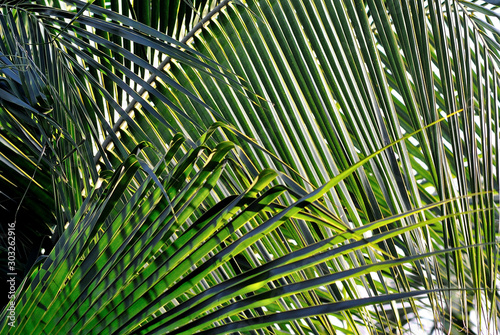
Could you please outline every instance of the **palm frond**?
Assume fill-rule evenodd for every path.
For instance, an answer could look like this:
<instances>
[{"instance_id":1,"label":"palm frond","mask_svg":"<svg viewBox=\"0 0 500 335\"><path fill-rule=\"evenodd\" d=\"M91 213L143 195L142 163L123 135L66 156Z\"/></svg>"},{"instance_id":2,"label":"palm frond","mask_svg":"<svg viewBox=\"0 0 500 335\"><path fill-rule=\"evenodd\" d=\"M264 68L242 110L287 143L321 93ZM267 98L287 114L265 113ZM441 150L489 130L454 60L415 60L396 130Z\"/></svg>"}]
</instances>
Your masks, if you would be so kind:
<instances>
[{"instance_id":1,"label":"palm frond","mask_svg":"<svg viewBox=\"0 0 500 335\"><path fill-rule=\"evenodd\" d=\"M9 187L5 197L17 197L29 186L29 194L45 197L54 192L53 206L38 213L55 218L41 226L42 236L55 222L54 248L47 258L38 259L17 292L17 328L9 328L6 308L2 314L2 332L11 334L68 333L293 333L402 333L418 326L426 331L490 333L498 328L498 289L499 95L500 17L497 7L480 1L432 0L359 0L135 1L85 2L69 0L50 6L37 2L6 3L0 10L0 108L1 182ZM15 174L23 175L21 182L10 182Z\"/></svg>"}]
</instances>

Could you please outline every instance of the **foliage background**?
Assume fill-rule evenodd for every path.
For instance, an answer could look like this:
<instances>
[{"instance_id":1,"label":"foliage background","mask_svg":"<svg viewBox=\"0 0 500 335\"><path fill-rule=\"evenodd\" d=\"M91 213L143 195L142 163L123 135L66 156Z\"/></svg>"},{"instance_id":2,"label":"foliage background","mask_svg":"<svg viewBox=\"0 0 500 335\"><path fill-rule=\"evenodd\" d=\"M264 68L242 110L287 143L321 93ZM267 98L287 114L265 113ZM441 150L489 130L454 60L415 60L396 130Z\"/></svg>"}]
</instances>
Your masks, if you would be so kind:
<instances>
[{"instance_id":1,"label":"foliage background","mask_svg":"<svg viewBox=\"0 0 500 335\"><path fill-rule=\"evenodd\" d=\"M177 332L221 326L219 332L256 329L261 333L293 332L298 333L368 332L402 332L410 326L434 327L440 332L491 332L498 323L498 175L499 119L498 60L500 55L497 7L478 1L360 1L95 1L91 4L78 1L3 1L1 9L0 212L3 242L7 234L7 223L15 221L20 325L16 332L44 333L61 328L84 332L114 331ZM2 244L2 278L7 277L6 244Z\"/></svg>"}]
</instances>

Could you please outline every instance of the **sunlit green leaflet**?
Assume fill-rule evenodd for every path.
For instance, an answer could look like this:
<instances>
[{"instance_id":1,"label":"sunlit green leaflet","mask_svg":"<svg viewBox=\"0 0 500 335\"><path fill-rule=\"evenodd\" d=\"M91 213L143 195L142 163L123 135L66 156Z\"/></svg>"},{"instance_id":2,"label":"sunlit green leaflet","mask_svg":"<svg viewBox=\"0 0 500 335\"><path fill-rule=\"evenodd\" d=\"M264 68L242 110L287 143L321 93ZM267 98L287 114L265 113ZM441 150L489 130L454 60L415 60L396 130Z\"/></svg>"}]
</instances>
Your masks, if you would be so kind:
<instances>
[{"instance_id":1,"label":"sunlit green leaflet","mask_svg":"<svg viewBox=\"0 0 500 335\"><path fill-rule=\"evenodd\" d=\"M124 171L120 168L117 173L110 181L106 189L102 195L101 200L97 203L103 203L97 207L93 206L84 218L83 218L87 224L83 223L83 222L79 225L81 228L75 231L75 235L67 235L71 239L63 245L68 246L77 242L80 246L79 250L80 248L84 252L79 254L82 256L77 256L76 254L73 254L69 251L73 248L66 250L69 252L60 252L60 251L60 247L56 247L55 251L59 251L59 256L54 259L49 259L44 263L43 270L37 274L48 272L46 273L51 273L52 269L55 264L61 264L57 259L62 257L64 258L60 260L64 263L63 259L66 259L67 264L73 264L72 266L73 270L67 271L70 270L62 266L54 270L56 271L45 280L47 280L56 284L56 286L49 285L48 293L52 293L58 292L56 296L69 298L71 304L71 295L67 296L64 292L64 290L79 287L71 285L71 281L77 281L77 284L80 280L84 280L79 284L83 284L86 280L84 275L86 272L91 280L96 272L90 270L85 264L89 263L89 265L95 262L95 265L91 265L95 267L99 268L99 261L92 256L95 251L102 254L104 250L98 251L101 247L99 245L106 248L110 247L113 248L113 244L116 247L121 246L122 251L129 244L124 243L120 240L116 240L121 242L117 243L110 242L113 240L108 240L106 230L113 228L114 226L116 230L119 227L105 219L105 218L110 216L107 214L115 205L119 206L120 202L116 195L121 194L126 186L126 184L130 182L130 179L138 168L138 164L136 159L132 157L123 163ZM43 295L39 289L35 289L34 291L29 291L26 293L27 297L23 297L21 301L25 301L27 309L35 308L34 313L37 308L39 308L45 304L47 307L44 312L48 312L50 311L55 312L60 311L64 311L64 309L60 309L50 308L51 303L49 299L54 295ZM265 173L258 183L253 186L249 195L256 195L269 181L273 179L276 174L272 173ZM189 207L186 208L187 203L181 202L183 206L178 216L173 218L176 224L174 226L170 226L167 223L167 228L176 230L179 226L180 222L176 222L179 220L185 220L181 217L187 218L189 215L184 211L190 211L194 210L193 208L189 209ZM174 172L170 177L175 180L179 180L181 175L179 174L187 167L185 163L178 166L184 166L184 168L180 168L177 173ZM179 246L183 246L185 249L189 244L184 245L182 242L183 236L190 236L185 234L191 231L197 227L195 225L185 233L180 239L176 241L175 245ZM133 268L134 262L132 264L132 268L134 272L143 267L144 262L151 256L149 256L145 258L143 257L143 262L135 262L137 266ZM36 304L38 307L29 307L31 305L29 302L38 297L43 300ZM129 231L130 232L126 234L128 237L132 228L137 232L138 227L137 223L133 224L130 224ZM78 259L78 258L83 256L85 259L82 263L78 262L73 262L68 259L71 258ZM154 239L150 242L152 246L155 245L155 249L158 250L159 246L158 244L159 240L154 241ZM136 199L134 201L137 207L140 203L137 203L137 196L136 195L142 193L140 192L132 196L131 200ZM71 273L70 277L60 277L57 273ZM160 190L157 188L155 193L157 198L161 196L162 192L157 192ZM98 243L94 245L96 246L91 246L95 243L89 243L95 236L99 239L93 241ZM215 245L204 251L201 249L202 253L199 255L205 255L208 250L212 249ZM141 242L141 246L147 246L149 243L143 244L149 239L147 238ZM64 234L69 234L70 231L72 231L73 223ZM103 254L104 259L107 259L107 263L112 261L114 257L110 259ZM123 225L123 221L121 218L119 221L113 220L124 227ZM216 167L212 164L208 164L205 166L210 166L211 171ZM133 252L135 249L132 245L132 248L126 248L129 252ZM150 251L145 255L150 255L155 254L156 251ZM26 325L27 329L32 329L29 325L28 317ZM62 246L64 238L63 238L60 243L62 247L65 251L67 247ZM23 315L25 308L20 308L19 312ZM251 218L243 216L245 218L242 222L246 222ZM203 240L203 235L200 236L202 237L198 237L199 243ZM52 320L49 318L43 318L49 323ZM68 281L61 282L62 278L67 278ZM193 187L199 183L189 183ZM126 277L129 281L131 279L130 274ZM117 183L123 184L122 186L116 187ZM276 198L276 194L270 198L271 200ZM228 213L235 213L235 208ZM204 193L202 191L201 193L197 193L197 197ZM197 173L196 176L203 176L203 174ZM102 222L97 226L92 226L99 222ZM54 292L50 287L57 288ZM220 160L215 154L215 160ZM19 329L23 332L24 326ZM123 179L122 175L124 176L128 176L127 178ZM214 181L211 182L213 188L214 184L215 185ZM253 212L252 216L257 214L257 212ZM154 267L148 267L147 270L152 269ZM73 297L76 298L80 296L78 294ZM281 190L278 194L282 193L285 190ZM121 216L118 212L117 219ZM196 161L192 159L190 160L192 163ZM119 236L115 233L111 233L115 236ZM108 294L113 291L107 290ZM38 329L35 326L32 330ZM209 159L209 163L214 161ZM215 174L220 176L220 172ZM152 203L150 199L147 203ZM111 253L116 255L116 251ZM81 229L86 226L89 228ZM166 250L165 255L169 254ZM224 155L224 151L222 151L222 155ZM209 232L213 231L213 227ZM45 303L41 302L45 299ZM127 203L124 208L127 208ZM235 207L232 204L231 207ZM158 220L154 221L154 222L158 222ZM160 220L164 222L166 220ZM85 235L81 235L82 232ZM89 249L87 251L87 245ZM164 254L160 254L161 257ZM39 282L36 279L35 282ZM196 157L191 155L193 158ZM102 276L97 276L102 278ZM53 328L48 328L49 330ZM148 185L149 183L144 184ZM204 194L207 195L207 192ZM151 224L152 222L148 222ZM97 227L101 226L101 228ZM70 242L73 240L74 242ZM78 249L74 249L75 251ZM59 277L60 279L56 279ZM211 216L207 217L210 218Z\"/></svg>"},{"instance_id":2,"label":"sunlit green leaflet","mask_svg":"<svg viewBox=\"0 0 500 335\"><path fill-rule=\"evenodd\" d=\"M494 34L478 30L491 24L476 12L486 13L494 23L499 23L494 9L465 1L249 1L245 2L258 16L253 16L240 7L230 5L219 14L218 18L195 37L193 46L245 77L250 88L269 102L262 102L263 108L249 104L228 88L186 67L172 63L168 71L213 106L217 106L226 119L252 136L308 179L315 186L357 161L359 153L368 153L381 145L432 122L444 114L464 108L463 112L438 126L427 130L394 147L395 161L390 152L367 164L352 178L347 179L328 196L340 218L347 217L356 226L377 218L471 192L479 192L472 202L460 196L434 213L453 213L471 208L489 208L489 210L448 219L438 233L424 229L415 231L386 245L394 255L399 247L409 255L435 245L432 240L441 234L440 242L451 247L461 243L474 244L494 240L492 231L498 216L491 211L496 205L489 190L498 189L498 140L498 65L493 44L487 41L495 38ZM491 283L497 251L492 244L487 247L487 254L475 249L447 254L444 265L423 260L422 266L452 280L456 276L463 285L470 285L464 273L471 263L476 285ZM282 168L276 162L242 143L249 156L264 167ZM423 285L433 289L434 279L416 266ZM453 315L461 320L472 308L465 299L462 308ZM400 223L404 225L424 218L418 215ZM404 272L394 269L394 278L405 278ZM483 21L477 26L471 18Z\"/></svg>"},{"instance_id":3,"label":"sunlit green leaflet","mask_svg":"<svg viewBox=\"0 0 500 335\"><path fill-rule=\"evenodd\" d=\"M64 294L64 290L68 288L72 288L76 289L86 281L84 275L86 272L92 282L96 272L91 270L84 264L88 263L91 264L95 262L92 266L93 267L97 266L99 269L99 261L91 255L96 251L104 256L103 260L106 260L106 264L110 265L117 256L116 249L113 253L110 249L110 254L116 255L110 258L104 254L103 255L104 250L99 251L100 247L98 246L101 245L105 248L113 248L113 245L120 248L122 252L126 249L129 250L124 252L133 252L134 248L133 246L130 248L126 247L129 243L124 243L120 240L116 240L121 242L114 243L106 237L110 235L106 232L107 230L116 238L118 237L117 233L120 231L113 232L113 226L115 230L116 229L121 226L128 229L128 233L124 232L124 236L129 236L130 237L132 231L138 232L138 227L140 224L139 222L133 223L131 222L128 226L128 228L126 228L122 219L118 220L119 221L114 220L119 226L117 226L105 219L110 216L109 215L114 206L120 206L119 196L123 191L128 183L130 183L132 176L138 171L139 165L137 160L132 156L123 164L123 168L118 169L118 170L114 177L110 180L107 187L102 194L100 198L103 199L98 201L98 207L93 207L93 210L88 211L86 215L83 219L86 220L87 224L83 224L80 229L75 230L73 234L67 236L71 239L68 242L63 244L67 246L76 243L83 245L78 249L83 250L88 250L80 254L81 256L76 255L72 256L71 249L67 249L68 252L62 252L63 249L66 250L67 247L62 246L61 251L57 246L55 250L60 256L53 260L49 258L46 262L42 267L47 273L51 273L51 267L58 263L61 265L64 264L66 258L67 264L75 264L72 266L74 270L69 271L65 270L65 267L61 266L55 269L54 275L57 273L65 274L63 273L69 273L72 275L68 277L66 275L61 278L66 278L64 282L56 279L58 277L49 276L48 281L53 283L49 285L46 292L49 293L53 292L55 294L45 295L45 304L41 300L37 305L39 309L42 304L48 307L45 310L45 315L44 320L47 320L48 324L51 320L46 317L52 313L64 313L67 309L59 309L51 308L50 302L55 297L65 297L70 299L69 301L71 304L71 295ZM189 260L195 263L197 263L196 259L200 259L194 255L198 253L201 256L207 255L207 252L211 250L218 245L217 243L204 249L198 249L194 248L192 243L196 243L196 239L189 243L185 243L188 241L183 241L183 238L189 238L189 236L199 236L197 238L199 242L198 243L202 242L205 238L198 233L192 235L194 232L191 230L198 230L196 227L199 225L195 223L187 228L186 232L179 237L175 242L162 253L158 255L159 257L155 259L155 262L167 257L168 260L170 252L169 253L170 247L178 256L177 261L173 260L169 262L173 264L166 263L161 266L157 268L153 266L155 263L150 264L143 270L139 276L151 270L159 269L163 269L162 272L166 269L172 268L175 269L177 268L173 265L178 262L183 258L179 256L186 254L179 251L186 248L191 250L192 253L195 249L197 251L190 256ZM251 192L247 193L250 195L259 193L262 188L268 184L276 175L275 173L266 172L262 176L261 181L256 183L253 187L250 188ZM183 171L185 171L189 164L186 164L186 162L192 162L191 164L196 161L194 157L190 152L186 157L191 157L191 159L183 160L184 163L176 166L180 168L174 170L174 173L170 174L170 178L176 180L180 180ZM149 257L145 257L142 262L134 262L130 263L127 261L130 265L130 267L133 272L129 274L127 278L131 285L130 279L132 278L133 274L143 267L144 262L146 262ZM229 234L225 234L226 228L220 231L217 235L216 241L220 241L224 240L231 232L235 232L242 224L235 224L232 229L229 230ZM124 209L126 209L129 205L142 207L141 202L137 202L139 195L143 193L136 191L134 195L130 199L131 203L125 203ZM239 214L236 218L241 218L243 219L242 223L248 221L252 217L258 213L258 211L252 210L251 211L252 205L246 210L253 214L248 215L244 215L245 212ZM259 206L267 206L265 205L274 199L276 199L276 194L269 199L265 196L261 199L266 201ZM214 164L210 164L210 162L214 162L209 158L205 166L201 171L208 169L209 165L213 169L215 168ZM156 191L152 195L156 198L161 197L162 193L160 188L156 188ZM71 262L69 258L77 259L82 256L84 257L83 263L77 262L75 263ZM180 223L176 222L176 225L171 226L167 223L167 228L176 230L180 227ZM177 286L177 290L179 293L173 295L172 297L175 297L186 290L181 286ZM150 243L155 246L157 251L159 247L158 243L160 240L155 240L153 239ZM228 214L233 215L237 212L233 210L228 212L229 208L233 207L235 205L230 205L230 207L224 211ZM177 217L173 217L170 221L173 224L172 220L176 221L180 219L181 215L180 213L183 213L182 208L180 212ZM36 296L32 297L29 299L23 299L20 301L25 301L29 307L31 299L37 299ZM212 234L218 230L215 227L208 230L208 234ZM213 214L211 214L207 217L208 221L205 222L210 222L216 212ZM227 250L225 253L229 255L234 255L240 253L237 251L228 253ZM150 239L146 238L141 245L147 246L149 242L143 243ZM113 210L117 215L118 213L117 219L123 217L120 213ZM67 231L68 233L72 231L74 224L72 224ZM310 248L315 254L319 251L315 248ZM237 198L244 199L240 196L229 203L236 204L235 201ZM157 252L153 250L149 252L149 255L153 255ZM139 307L138 311L143 311L140 313L144 315L144 309ZM74 298L81 298L81 293L75 295ZM167 296L164 298L169 298L163 301L170 301L173 298ZM94 240L96 245L92 246L93 243L89 244L90 240ZM63 323L59 324L56 323L59 327L68 325ZM144 185L152 186L155 183L145 183ZM385 225L391 221L386 221L379 223ZM263 228L267 225L261 226L265 231L269 231L269 228ZM155 310L156 310L166 303L162 302ZM146 202L151 204L155 202L151 199ZM114 282L115 287L122 287L116 282ZM51 331L52 328L48 325L46 331ZM200 177L204 174L196 173L196 176ZM253 231L249 236L257 236ZM225 257L219 260L216 264L225 259L228 260ZM285 189L279 190L278 194L282 193ZM129 209L122 213L131 213ZM129 218L133 218L132 214L127 214ZM216 161L217 159L217 155L212 155ZM127 318L125 320L129 321L130 315L127 315ZM111 292L108 286L107 295ZM187 185L195 185L198 183L190 183ZM102 276L96 276L100 277L102 281L105 278ZM135 287L134 292L138 287L133 285L130 287ZM22 314L24 309L19 309L22 316ZM76 281L76 284L71 284L71 281ZM122 311L126 314L128 314L126 309ZM179 147L173 145L174 150ZM223 150L221 159L225 155ZM166 213L171 213L171 211L167 209ZM175 276L174 274L174 278L182 278L179 276ZM99 222L101 222L99 225L95 226L94 225ZM168 190L168 187L169 183L165 183ZM153 228L155 223L150 221L149 224L153 223ZM186 177L190 173L186 173L184 176ZM343 240L347 237L343 237L339 240ZM240 245L239 250L243 250L241 246ZM100 302L102 305L103 301L101 298ZM183 209L188 210L184 205ZM428 223L425 222L421 225L425 225ZM62 300L55 300L60 303ZM397 217L394 219L399 219L402 217ZM94 238L94 236L98 238L96 241ZM244 245L250 246L246 242ZM34 293L35 295L38 290L35 290ZM89 311L88 307L84 310ZM27 323L28 330L29 328L29 323ZM209 273L204 272L206 276ZM63 238L60 243L64 242ZM61 257L60 261L56 260ZM40 297L43 299L44 294ZM60 320L58 317L55 321ZM182 249L175 250L180 247ZM112 278L116 278L116 276L112 276ZM150 286L149 290L153 289ZM52 299L50 300L46 300L47 298ZM352 170L356 169L354 166ZM215 184L213 182L212 188ZM219 213L218 215L220 218L221 216ZM204 217L205 216L201 216L200 219ZM184 270L185 272L189 267ZM143 190L147 190L144 187ZM183 200L181 203L185 203ZM140 216L144 218L144 215ZM440 221L440 218L436 219ZM158 220L154 221L158 223ZM164 222L167 220L161 220ZM204 221L200 221L201 224ZM85 235L81 235L82 232ZM70 242L71 240L76 242ZM346 250L350 250L347 247ZM54 288L57 291L53 291ZM39 328L33 328L34 330ZM77 329L83 329L82 327ZM234 214L229 214L232 212ZM84 228L86 226L89 228ZM100 226L102 228L97 228ZM226 237L221 237L225 235ZM51 285L56 285L55 287ZM217 153L217 150L214 152ZM179 268L176 269L179 271ZM88 317L88 314L85 315ZM136 203L136 205L132 204ZM200 228L204 226L202 225ZM207 237L210 235L206 235ZM297 270L296 268L294 272Z\"/></svg>"},{"instance_id":4,"label":"sunlit green leaflet","mask_svg":"<svg viewBox=\"0 0 500 335\"><path fill-rule=\"evenodd\" d=\"M56 268L54 273L47 278L50 281L54 280L56 291L51 291L50 286L47 292L55 294L55 296L66 297L72 298L63 293L66 288L77 287L71 285L71 280L76 280L78 283L82 275L86 273L90 276L90 281L94 276L95 271L89 272L90 268L84 265L87 263L93 267L97 266L99 269L99 262L94 258L92 249L98 252L96 254L102 254L104 263L109 265L117 257L116 250L110 253L115 255L111 259L103 253L103 248L113 247L113 243L105 237L109 235L106 231L108 230L112 236L118 236L117 232L113 232L113 226L115 230L120 226L127 227L123 225L123 216L119 213L113 221L120 225L117 226L105 218L109 218L109 214L113 208L114 204L119 205L120 201L119 200L120 196L128 183L133 179L131 179L138 169L139 168L139 164L137 160L133 155L123 164L123 168L119 168L116 174L110 181L102 196L103 200L102 204L95 208L97 212L91 211L86 216L88 224L81 226L82 228L75 231L76 235L69 235L70 241L63 245L69 246L79 241L80 247L79 249L72 249L75 247L69 247L68 252L60 253L58 255L67 255L71 258L74 257L77 259L82 256L86 259L81 263L78 262L73 265L73 270L66 269L66 267L60 266ZM208 231L206 237L202 234L197 233L193 235L192 229L198 230L196 223L188 227L186 232L185 232L172 244L173 250L181 248L175 252L177 259L175 257L168 263L163 264L158 268L162 269L163 275L165 275L165 269L173 269L181 272L177 275L174 275L173 278L182 278L181 273L188 270L190 266L198 262L197 260L201 259L209 251L216 247L218 242L223 241L229 234L238 230L241 226L241 224L236 224L237 220L233 220L234 224L227 235L224 236L224 231L228 228L224 228L221 232L223 235L217 234L216 239L217 242L207 249L199 249L188 259L188 266L182 270L182 266L176 266L183 258L184 253L180 252L179 250L186 249L187 252L190 248L192 252L197 249L192 247L203 242L205 238L217 231L219 226L215 226ZM281 222L283 218L291 218L294 213L299 213L301 206L298 207L294 206L292 211L288 208L278 215L277 215L275 219L271 220L264 224L257 227L240 240L244 242L238 242L238 244L234 244L224 251L215 259L215 263L212 262L203 264L200 269L206 268L207 264L213 263L217 268L218 265L227 261L228 257L232 257L244 250L244 249L257 241L262 234L266 234L277 227L276 224ZM167 178L174 181L174 184L183 179L184 179L190 174L188 171L196 160L197 155L196 150L192 150L188 152L185 159L179 161L183 163L177 165L173 171L173 173L169 173ZM208 161L205 164L205 168L204 168L194 176L203 178L203 171L209 168L213 169L217 166L211 163L221 160L227 152L234 145L224 146L225 143L221 143L216 149L214 153L208 157ZM162 230L168 230L172 229L175 231L181 227L182 222L178 222L182 217L187 218L189 215L182 216L183 210L189 210L185 201L180 201L180 203L185 205L180 209L180 213L176 216L173 216ZM37 289L31 294L35 295L31 299L25 298L24 301L28 307L27 311L31 310L29 301L33 299L37 299L38 296L46 301L44 304L41 300L36 306L48 306L43 309L47 312L55 310L51 307L50 300L46 300L47 298L52 299L53 295L45 296L45 300L43 293L40 297L41 291ZM276 174L268 172L262 175L263 179L250 189L249 194L256 194L276 176ZM172 296L166 295L163 303L161 303L150 312L154 312L163 306L165 302L177 297L187 289L175 284L174 288L176 293L172 293ZM215 217L220 217L213 223L219 222L220 218L222 218L226 215L234 215L236 213L235 209L230 209L235 205L238 198L242 199L241 195L229 203L229 207L223 211L224 215L219 214ZM343 178L343 175L348 175L354 171L366 161L377 155L379 153L374 153L373 155L367 158L356 166L354 166L348 171L331 181L331 185L333 185ZM149 244L157 246L155 250L150 251L150 255L154 255L159 248L158 243L161 240L150 240L147 236L140 245L140 248ZM131 248L128 247L129 243L124 243L119 239L120 243L114 245L127 253L128 252L133 252L134 250L133 243ZM124 230L124 235L131 239L131 229L138 233L140 224L138 221L137 223L128 225L128 234ZM131 284L130 280L130 276L142 267L143 263L139 261L140 262L132 262L132 269L134 272L125 277L129 280L129 284ZM137 202L141 193L136 191L134 195L129 199L132 201L131 206L135 203L139 206L140 202ZM90 253L86 251L80 256L71 256L72 254L71 250L87 250L87 246L88 246ZM313 201L319 197L322 193L314 192L312 194L305 197L309 201ZM160 254L155 260L161 261L162 258L170 258L168 249ZM156 198L161 197L164 192L162 188L157 188L153 195ZM48 272L46 273L51 273L51 265L57 264L57 259L55 264L49 257L45 264L49 265L49 268L46 268ZM242 213L236 216L244 218L243 223L250 219L253 215L257 215L255 211L251 211L252 215L250 216L242 216ZM192 272L198 272L199 274L195 277L193 279L198 277L200 279L196 279L196 282L201 279L200 275L205 276L209 273L205 270ZM65 276L60 279L56 279L60 276L57 273L65 274L63 273L69 273L72 275L63 282L62 279L67 277ZM146 273L150 270L156 270L150 263L142 273ZM143 308L133 309L131 310L140 310L142 315L147 315L148 311ZM134 218L129 209L122 213L126 214L128 218ZM142 286L132 285L130 286L134 290L130 292L140 293L136 290ZM148 286L148 294L152 294L154 287ZM167 189L173 187L172 183L167 182L165 185ZM323 192L327 191L330 186L326 185L321 188ZM89 243L92 238L93 240L93 236L97 236L98 240L93 243ZM107 325L102 323L102 318L101 323L97 325L100 327L107 327ZM285 190L281 190L278 194L271 197L270 200L277 198L275 197ZM101 228L97 228L100 226L93 226L101 220ZM156 184L152 182L143 184L142 186L147 185L152 185ZM151 204L157 201L150 199L147 203ZM25 320L28 321L26 326L29 328L29 320L34 318L29 318ZM191 185L191 186L199 184L190 182L187 186ZM182 195L186 192L184 191L178 195L182 200ZM166 282L157 282L165 287ZM122 309L122 313L127 314L127 309ZM185 284L192 286L189 279ZM48 323L52 320L49 318L44 318ZM127 315L126 320L130 322L130 316ZM217 153L221 150L220 158L218 158ZM129 206L126 202L124 208L125 210ZM24 313L24 307L20 311L21 315ZM114 313L120 312L120 309L115 309ZM210 219L215 213L208 216L210 223ZM107 294L114 292L107 289ZM160 293L164 288L158 287ZM171 210L167 209L166 213L171 213ZM60 287L64 282L66 287ZM56 311L65 311L65 309L59 309ZM174 143L173 149L178 148ZM144 263L147 259L148 258L142 258ZM299 204L305 200L301 200L296 204ZM99 304L103 304L103 300L101 299ZM71 226L67 231L68 232L72 230ZM166 217L162 222L167 222ZM200 256L194 256L197 252ZM68 260L68 264L72 264L72 262ZM213 182L211 187L216 186ZM94 247L91 245L97 242ZM56 252L60 249L56 247ZM94 261L96 265L91 265ZM75 297L76 299L79 295L78 293ZM133 253L130 257L134 258ZM53 328L48 327L49 331ZM85 282L85 278L83 278L83 283ZM35 327L32 330L39 329ZM99 331L97 328L93 331ZM147 188L142 187L145 191ZM191 242L187 243L190 238ZM191 277L187 276L186 280ZM67 326L64 322L62 325ZM160 166L164 165L160 162ZM177 185L176 189L180 189ZM437 218L437 220L441 220L441 218ZM426 225L426 223L422 223L422 225ZM80 234L84 232L84 236ZM62 239L60 243L64 243ZM86 318L90 315L86 314ZM248 207L249 210L253 207ZM158 223L158 220L153 221ZM83 227L87 226L89 228L84 228ZM187 240L182 240L187 237ZM121 288L121 285L116 286ZM168 156L172 156L170 153ZM215 176L218 176L217 172ZM180 177L184 175L184 178ZM262 186L256 186L260 184ZM197 193L198 195L203 193ZM266 200L266 197L262 198ZM152 227L154 231L154 225ZM102 244L102 247L98 246ZM114 306L112 303L110 306ZM82 327L77 329L83 329ZM91 327L92 323L89 324ZM149 240L150 242L145 242ZM227 147L227 149L223 148Z\"/></svg>"}]
</instances>

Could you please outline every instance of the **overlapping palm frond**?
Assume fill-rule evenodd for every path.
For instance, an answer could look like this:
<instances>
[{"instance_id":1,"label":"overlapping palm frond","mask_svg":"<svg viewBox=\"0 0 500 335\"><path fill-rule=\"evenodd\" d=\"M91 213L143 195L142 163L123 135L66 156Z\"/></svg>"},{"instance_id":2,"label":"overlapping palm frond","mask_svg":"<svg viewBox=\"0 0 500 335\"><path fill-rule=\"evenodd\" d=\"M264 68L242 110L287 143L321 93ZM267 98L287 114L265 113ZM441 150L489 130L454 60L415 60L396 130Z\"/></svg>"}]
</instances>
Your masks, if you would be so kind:
<instances>
[{"instance_id":1,"label":"overlapping palm frond","mask_svg":"<svg viewBox=\"0 0 500 335\"><path fill-rule=\"evenodd\" d=\"M197 110L198 121L207 125L214 120L229 122L286 162L287 167L260 150L240 142L259 167L278 169L294 177L297 182L309 190L315 189L379 148L444 116L458 112L437 126L430 128L382 153L325 196L325 204L351 227L360 227L371 221L451 198L456 199L434 210L436 216L479 209L485 212L443 220L441 227L426 228L401 235L385 244L382 249L391 257L408 256L437 249L483 244L489 245L448 254L442 264L430 258L419 263L411 271L401 268L391 269L391 277L398 279L395 284L388 285L382 272L378 273L382 287L395 285L400 289L412 287L484 290L480 293L462 293L460 307L451 302L458 297L450 295L441 313L460 323L468 318L473 305L489 318L495 313L491 308L496 302L496 238L498 222L498 58L498 30L494 28L499 16L493 9L473 2L437 1L416 2L406 1L246 1L248 9L230 3L211 24L197 33L192 46L242 76L250 89L262 98L259 104L252 104L252 96L244 97L230 87L192 69L172 62L167 70L181 84L189 87L217 111L209 115L176 94L182 106ZM414 215L397 223L402 227L426 219L421 215ZM364 289L375 295L381 292L369 286L370 278L366 278ZM435 312L443 301L430 299ZM443 282L430 281L429 272L437 275Z\"/></svg>"},{"instance_id":2,"label":"overlapping palm frond","mask_svg":"<svg viewBox=\"0 0 500 335\"><path fill-rule=\"evenodd\" d=\"M28 185L32 196L55 194L53 208L45 208L42 214L51 216L40 227L55 225L57 245L44 261L32 269L17 293L18 328L10 328L3 317L2 333L128 333L183 334L256 333L260 334L393 333L416 331L490 333L498 328L498 293L499 87L500 40L497 8L479 1L431 0L427 1L385 0L109 1L82 2L70 0L49 6L23 1L2 6L1 79L2 183L6 184L16 172L24 176L18 191L6 195L18 198Z\"/></svg>"},{"instance_id":3,"label":"overlapping palm frond","mask_svg":"<svg viewBox=\"0 0 500 335\"><path fill-rule=\"evenodd\" d=\"M214 76L223 75L213 64L179 48L187 48L184 44L148 26L131 19L125 7L121 9L127 16L111 12L88 2L62 2L53 6L25 1L7 2L2 3L0 20L2 35L0 43L0 83L2 147L1 171L3 215L2 228L6 234L6 223L18 220L26 230L27 237L18 236L18 269L21 274L35 260L27 261L29 253L39 254L41 243L49 251L98 179L99 168L110 169L113 165L106 154L101 168L94 163L94 155L105 151L102 140L108 136L116 140L115 148L125 157L131 149L120 143L113 127L118 119L127 120L134 130L135 140L150 140L158 137L134 123L124 105L128 97L140 102L156 120L168 124L141 95L146 91L152 96L156 95L166 104L172 103L139 76L153 71L168 82L169 78L155 69L153 62L138 55L138 50L147 50L159 58L180 58L203 71L210 71ZM176 26L190 27L198 21L186 9L178 12L172 29L182 29ZM204 1L196 4L193 9L205 11L215 4ZM47 206L35 206L33 201L43 202ZM4 261L2 265L3 279L6 272ZM172 82L173 87L190 94ZM111 3L112 7L118 5L116 1ZM170 126L172 134L177 131Z\"/></svg>"},{"instance_id":4,"label":"overlapping palm frond","mask_svg":"<svg viewBox=\"0 0 500 335\"><path fill-rule=\"evenodd\" d=\"M365 305L392 301L429 293L425 291L398 293L391 292L375 297L335 303L341 295L336 282L355 295L358 278L377 269L386 269L443 253L427 254L370 264L352 269L343 269L339 263L349 254L443 219L434 218L416 225L392 230L366 238L362 234L377 228L385 227L407 216L430 211L431 207L384 219L354 230L345 227L342 221L316 202L329 188L324 186L312 193L301 196L281 185L273 186L272 181L279 175L271 170L263 170L257 177L227 154L236 147L232 142L223 142L210 149L206 144L217 125L212 128L199 142L200 146L185 151L183 136L175 136L156 166L151 168L144 160L145 151L154 151L143 142L110 176L110 171L102 171L102 185L93 189L43 264L35 266L21 285L16 306L17 328L8 328L8 309L2 315L4 332L11 334L33 334L58 333L64 330L74 333L171 333L189 334L218 325L211 333L257 329L276 323L299 332L303 327L296 318L315 316L323 309L338 313ZM300 228L309 225L330 231L335 235L307 246L300 246ZM307 319L308 327L318 333L332 332L335 327L326 317ZM278 199L286 193L292 200L292 205L284 206ZM316 306L298 310L292 306ZM350 317L354 328L356 317L356 313ZM328 275L329 268L338 270Z\"/></svg>"}]
</instances>

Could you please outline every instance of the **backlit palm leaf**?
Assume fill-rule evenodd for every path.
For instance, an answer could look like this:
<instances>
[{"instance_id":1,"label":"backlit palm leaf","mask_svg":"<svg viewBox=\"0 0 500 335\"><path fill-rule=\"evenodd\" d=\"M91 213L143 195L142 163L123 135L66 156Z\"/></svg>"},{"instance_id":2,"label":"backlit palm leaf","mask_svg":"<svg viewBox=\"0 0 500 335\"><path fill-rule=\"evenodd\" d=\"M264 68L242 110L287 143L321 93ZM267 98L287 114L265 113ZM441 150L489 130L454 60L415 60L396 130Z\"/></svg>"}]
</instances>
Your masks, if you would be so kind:
<instances>
[{"instance_id":1,"label":"backlit palm leaf","mask_svg":"<svg viewBox=\"0 0 500 335\"><path fill-rule=\"evenodd\" d=\"M252 0L244 1L149 1L85 3L73 0L53 7L23 3L2 7L2 54L2 129L22 150L4 151L24 165L1 164L11 171L24 171L28 182L35 163L51 169L59 241L48 258L31 272L18 294L18 328L9 328L4 309L3 333L74 333L284 333L400 333L416 327L447 333L452 329L491 333L497 329L499 142L499 16L494 7L473 1L343 0ZM164 32L187 43L193 51L169 38Z\"/></svg>"}]
</instances>

